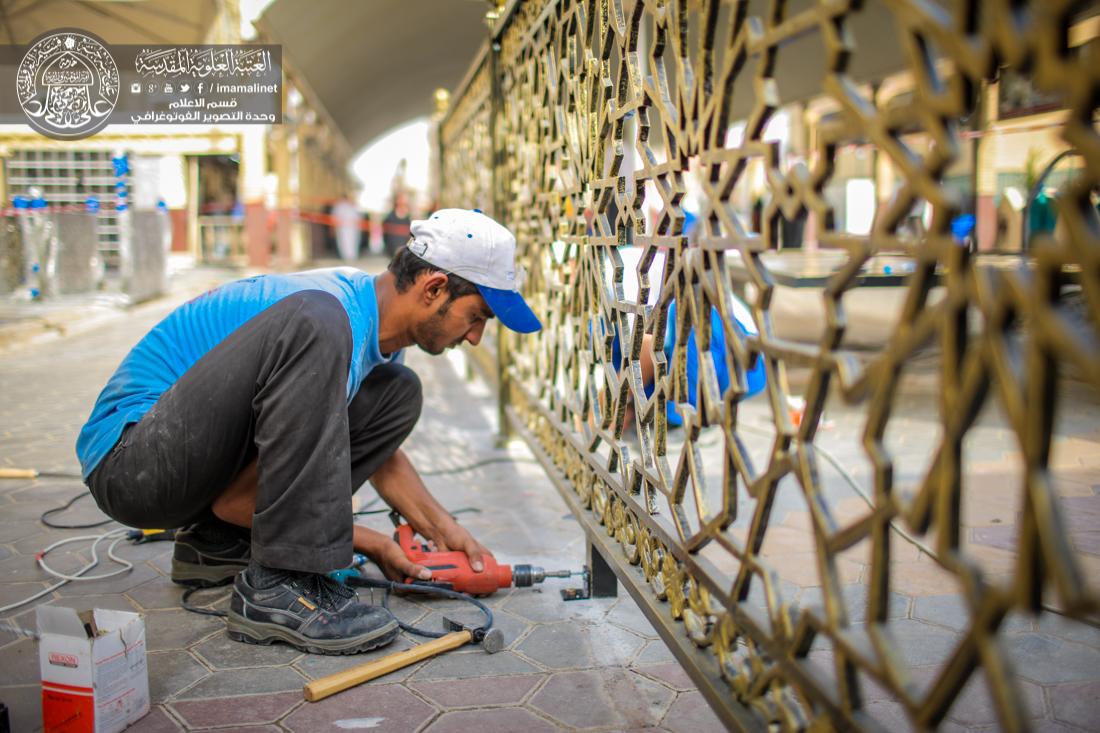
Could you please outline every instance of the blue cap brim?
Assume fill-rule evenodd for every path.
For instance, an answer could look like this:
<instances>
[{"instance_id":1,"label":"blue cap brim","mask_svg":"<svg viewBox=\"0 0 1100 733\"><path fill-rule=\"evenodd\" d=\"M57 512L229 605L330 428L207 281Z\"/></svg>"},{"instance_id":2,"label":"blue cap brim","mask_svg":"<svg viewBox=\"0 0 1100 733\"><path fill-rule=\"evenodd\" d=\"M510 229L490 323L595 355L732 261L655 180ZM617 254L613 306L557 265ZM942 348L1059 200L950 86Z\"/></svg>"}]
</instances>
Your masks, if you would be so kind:
<instances>
[{"instance_id":1,"label":"blue cap brim","mask_svg":"<svg viewBox=\"0 0 1100 733\"><path fill-rule=\"evenodd\" d=\"M540 321L518 292L493 288L481 285L476 285L487 304L503 325L513 331L521 333L530 333L540 330L542 326Z\"/></svg>"}]
</instances>

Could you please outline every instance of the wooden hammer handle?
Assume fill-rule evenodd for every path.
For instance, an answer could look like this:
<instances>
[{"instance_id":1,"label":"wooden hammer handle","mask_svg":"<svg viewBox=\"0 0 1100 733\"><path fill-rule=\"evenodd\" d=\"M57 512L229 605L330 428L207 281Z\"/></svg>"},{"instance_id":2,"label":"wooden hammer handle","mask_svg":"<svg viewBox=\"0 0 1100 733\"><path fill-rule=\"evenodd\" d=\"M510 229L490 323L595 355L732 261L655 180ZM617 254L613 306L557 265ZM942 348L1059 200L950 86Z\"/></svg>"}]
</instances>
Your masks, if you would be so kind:
<instances>
[{"instance_id":1,"label":"wooden hammer handle","mask_svg":"<svg viewBox=\"0 0 1100 733\"><path fill-rule=\"evenodd\" d=\"M37 470L33 469L9 468L0 468L0 479L23 479L28 478L32 479L38 476Z\"/></svg>"},{"instance_id":2,"label":"wooden hammer handle","mask_svg":"<svg viewBox=\"0 0 1100 733\"><path fill-rule=\"evenodd\" d=\"M303 689L305 700L315 702L354 686L397 670L419 661L462 646L472 640L472 633L467 630L454 632L404 651L393 653L382 658L313 681L305 685Z\"/></svg>"}]
</instances>

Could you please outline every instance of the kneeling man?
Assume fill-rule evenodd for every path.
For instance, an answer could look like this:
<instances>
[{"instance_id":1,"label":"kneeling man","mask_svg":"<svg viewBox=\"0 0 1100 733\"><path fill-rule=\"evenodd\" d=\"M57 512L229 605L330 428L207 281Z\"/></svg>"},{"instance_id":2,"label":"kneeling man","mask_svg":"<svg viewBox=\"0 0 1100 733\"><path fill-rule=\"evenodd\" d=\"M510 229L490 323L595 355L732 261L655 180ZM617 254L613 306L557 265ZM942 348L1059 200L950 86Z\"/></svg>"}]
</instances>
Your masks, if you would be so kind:
<instances>
[{"instance_id":1,"label":"kneeling man","mask_svg":"<svg viewBox=\"0 0 1100 733\"><path fill-rule=\"evenodd\" d=\"M317 654L351 654L386 644L397 635L397 623L385 609L358 602L354 593L325 575L349 564L354 550L370 556L390 578L430 578L428 569L410 563L390 537L353 523L352 494L369 479L383 499L438 548L465 551L476 571L487 552L430 494L401 447L422 410L418 376L402 363L402 349L415 344L433 355L466 341L478 345L489 317L518 332L538 331L540 323L517 290L514 236L481 212L448 208L412 225L410 242L396 253L384 274L374 276L349 267L254 277L224 285L174 310L130 351L102 392L76 443L85 481L103 512L132 527L178 528L171 578L180 584L206 587L234 582L227 625L233 639L262 645L278 640Z\"/></svg>"}]
</instances>

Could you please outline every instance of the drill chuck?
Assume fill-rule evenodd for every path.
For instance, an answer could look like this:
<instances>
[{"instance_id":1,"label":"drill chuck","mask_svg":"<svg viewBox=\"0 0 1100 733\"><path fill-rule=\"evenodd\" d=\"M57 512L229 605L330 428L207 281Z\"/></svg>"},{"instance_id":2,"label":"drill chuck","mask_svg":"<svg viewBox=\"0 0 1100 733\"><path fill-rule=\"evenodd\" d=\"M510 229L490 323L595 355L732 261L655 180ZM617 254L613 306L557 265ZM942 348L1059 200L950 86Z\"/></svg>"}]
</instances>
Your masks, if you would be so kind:
<instances>
[{"instance_id":1,"label":"drill chuck","mask_svg":"<svg viewBox=\"0 0 1100 733\"><path fill-rule=\"evenodd\" d=\"M514 587L528 587L538 583L542 583L546 578L566 578L571 577L574 573L568 570L550 571L546 571L542 567L525 564L519 564L512 567L512 578Z\"/></svg>"},{"instance_id":2,"label":"drill chuck","mask_svg":"<svg viewBox=\"0 0 1100 733\"><path fill-rule=\"evenodd\" d=\"M513 566L512 571L512 578L514 587L528 587L541 582L545 579L545 571L540 567L527 564L518 564Z\"/></svg>"}]
</instances>

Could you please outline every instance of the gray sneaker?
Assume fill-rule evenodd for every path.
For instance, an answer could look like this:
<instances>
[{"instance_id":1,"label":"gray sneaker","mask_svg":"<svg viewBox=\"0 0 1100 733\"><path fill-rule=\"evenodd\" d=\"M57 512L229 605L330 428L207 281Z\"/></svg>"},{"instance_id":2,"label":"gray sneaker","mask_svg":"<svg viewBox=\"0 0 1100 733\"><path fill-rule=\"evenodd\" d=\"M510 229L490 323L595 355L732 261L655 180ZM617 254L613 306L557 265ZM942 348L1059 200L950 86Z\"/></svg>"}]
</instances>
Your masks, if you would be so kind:
<instances>
[{"instance_id":1,"label":"gray sneaker","mask_svg":"<svg viewBox=\"0 0 1100 733\"><path fill-rule=\"evenodd\" d=\"M269 577L265 588L255 587L250 569L236 576L227 619L227 631L230 637L241 642L266 645L275 642L283 642L308 653L332 655L355 654L386 645L396 637L399 631L397 622L390 612L383 608L359 602L353 590L323 575L297 572L264 570L276 576Z\"/></svg>"}]
</instances>

